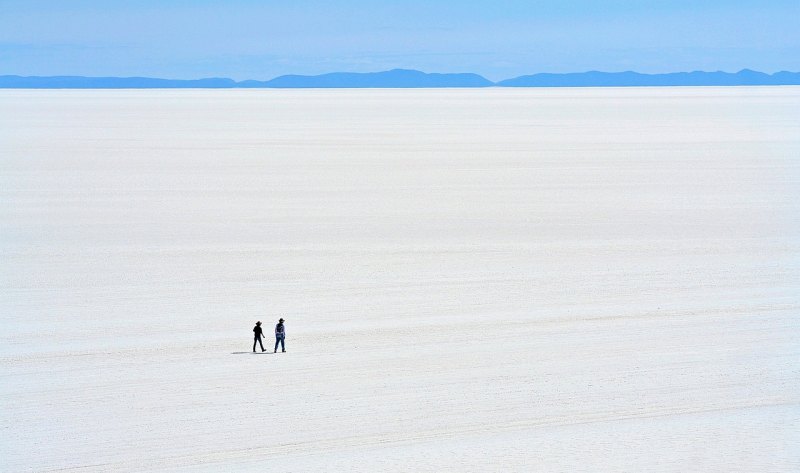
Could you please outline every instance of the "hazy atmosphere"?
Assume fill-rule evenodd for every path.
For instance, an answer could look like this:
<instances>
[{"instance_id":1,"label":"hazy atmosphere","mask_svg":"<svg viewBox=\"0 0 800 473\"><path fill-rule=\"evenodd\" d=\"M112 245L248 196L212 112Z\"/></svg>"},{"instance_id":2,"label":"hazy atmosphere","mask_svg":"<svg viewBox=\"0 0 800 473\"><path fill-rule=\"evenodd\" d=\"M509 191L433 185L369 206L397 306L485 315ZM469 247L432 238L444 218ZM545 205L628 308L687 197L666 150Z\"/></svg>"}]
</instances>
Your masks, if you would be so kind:
<instances>
[{"instance_id":1,"label":"hazy atmosphere","mask_svg":"<svg viewBox=\"0 0 800 473\"><path fill-rule=\"evenodd\" d=\"M797 0L441 1L0 0L0 472L490 472L797 473L800 469L800 6Z\"/></svg>"},{"instance_id":2,"label":"hazy atmosphere","mask_svg":"<svg viewBox=\"0 0 800 473\"><path fill-rule=\"evenodd\" d=\"M433 1L376 2L363 0L328 2L303 0L288 2L244 0L215 1L156 0L130 1L110 0L0 0L0 74L33 75L139 76L172 78L229 77L235 79L268 79L285 74L317 74L338 71L367 72L403 68L435 72L473 72L494 80L541 72L624 71L655 73L698 70L734 72L746 68L769 73L785 70L800 71L800 2L793 0L754 1L616 0L599 2L590 0L473 2Z\"/></svg>"}]
</instances>

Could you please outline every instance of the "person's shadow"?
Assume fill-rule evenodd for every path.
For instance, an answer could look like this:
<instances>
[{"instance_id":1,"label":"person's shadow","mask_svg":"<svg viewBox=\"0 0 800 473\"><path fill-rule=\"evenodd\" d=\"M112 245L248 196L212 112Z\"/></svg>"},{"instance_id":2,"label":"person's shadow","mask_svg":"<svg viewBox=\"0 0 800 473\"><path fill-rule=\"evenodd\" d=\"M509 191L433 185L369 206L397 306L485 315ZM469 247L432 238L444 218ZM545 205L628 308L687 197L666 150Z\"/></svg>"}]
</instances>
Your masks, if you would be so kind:
<instances>
[{"instance_id":1,"label":"person's shadow","mask_svg":"<svg viewBox=\"0 0 800 473\"><path fill-rule=\"evenodd\" d=\"M266 351L264 352L256 351L258 352L233 352L230 354L251 354L255 355L266 354L273 354L273 352Z\"/></svg>"}]
</instances>

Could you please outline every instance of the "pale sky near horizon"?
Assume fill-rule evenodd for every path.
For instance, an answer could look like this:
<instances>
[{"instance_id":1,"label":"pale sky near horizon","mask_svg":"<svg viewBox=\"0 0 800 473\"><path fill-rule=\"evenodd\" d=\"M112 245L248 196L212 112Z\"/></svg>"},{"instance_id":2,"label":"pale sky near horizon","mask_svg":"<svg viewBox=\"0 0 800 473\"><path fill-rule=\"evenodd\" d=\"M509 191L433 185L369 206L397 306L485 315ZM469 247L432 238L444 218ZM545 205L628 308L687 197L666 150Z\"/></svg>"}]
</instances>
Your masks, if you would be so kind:
<instances>
[{"instance_id":1,"label":"pale sky near horizon","mask_svg":"<svg viewBox=\"0 0 800 473\"><path fill-rule=\"evenodd\" d=\"M733 72L746 68L769 72L783 70L800 71L800 0L711 0L703 2L684 0L569 0L383 1L347 0L328 2L308 0L282 1L228 0L0 0L0 74L33 75L140 76L172 78L227 77L235 79L268 79L284 74L316 74L338 71L369 72L403 67L431 72L474 72L496 80L540 72L631 71L650 73L699 70Z\"/></svg>"}]
</instances>

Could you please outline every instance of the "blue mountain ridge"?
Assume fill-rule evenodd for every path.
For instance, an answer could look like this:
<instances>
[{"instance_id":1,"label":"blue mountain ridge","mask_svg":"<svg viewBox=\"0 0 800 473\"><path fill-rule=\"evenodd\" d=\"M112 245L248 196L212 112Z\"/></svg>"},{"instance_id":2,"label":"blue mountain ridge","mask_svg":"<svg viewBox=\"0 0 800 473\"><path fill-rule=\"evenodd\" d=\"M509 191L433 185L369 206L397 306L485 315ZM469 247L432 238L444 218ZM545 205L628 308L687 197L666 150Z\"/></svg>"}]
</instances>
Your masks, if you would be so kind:
<instances>
[{"instance_id":1,"label":"blue mountain ridge","mask_svg":"<svg viewBox=\"0 0 800 473\"><path fill-rule=\"evenodd\" d=\"M414 70L395 69L390 71L370 73L352 73L340 72L314 76L286 75L265 81L247 80L239 82L225 78L210 78L194 80L178 80L138 77L97 77L65 76L43 77L0 76L0 88L86 88L109 89L140 88L425 88L448 87L489 87L495 84L479 75L470 73L452 74L426 73Z\"/></svg>"},{"instance_id":2,"label":"blue mountain ridge","mask_svg":"<svg viewBox=\"0 0 800 473\"><path fill-rule=\"evenodd\" d=\"M426 73L414 70L395 69L389 71L370 73L356 73L338 72L313 76L291 75L284 75L268 81L252 85L256 87L291 88L404 88L469 87L492 87L494 83L479 75L471 73L452 73L448 74L432 73ZM247 87L251 86L251 81L244 81L242 86Z\"/></svg>"},{"instance_id":3,"label":"blue mountain ridge","mask_svg":"<svg viewBox=\"0 0 800 473\"><path fill-rule=\"evenodd\" d=\"M267 81L247 80L238 82L228 78L209 78L190 80L181 80L139 77L92 77L74 76L28 77L12 75L0 76L0 88L61 89L215 88L428 88L451 87L599 87L654 86L726 86L749 85L800 85L800 73L784 71L770 74L745 69L735 73L698 71L661 74L644 74L630 71L613 73L594 71L562 74L542 73L507 79L495 83L477 74L467 73L426 73L414 70L395 69L388 71L369 73L356 73L338 72L312 76L300 75L283 75Z\"/></svg>"},{"instance_id":4,"label":"blue mountain ridge","mask_svg":"<svg viewBox=\"0 0 800 473\"><path fill-rule=\"evenodd\" d=\"M783 71L771 75L760 72L745 69L736 73L695 71L660 74L643 74L630 71L615 73L592 71L581 73L556 74L544 73L522 76L497 82L496 86L507 87L616 87L639 86L733 86L756 85L800 85L800 73L795 73Z\"/></svg>"},{"instance_id":5,"label":"blue mountain ridge","mask_svg":"<svg viewBox=\"0 0 800 473\"><path fill-rule=\"evenodd\" d=\"M139 77L93 77L75 76L27 77L9 75L0 77L0 88L62 89L141 89L154 88L231 88L236 87L236 81L225 78L211 78L192 80L179 80Z\"/></svg>"}]
</instances>

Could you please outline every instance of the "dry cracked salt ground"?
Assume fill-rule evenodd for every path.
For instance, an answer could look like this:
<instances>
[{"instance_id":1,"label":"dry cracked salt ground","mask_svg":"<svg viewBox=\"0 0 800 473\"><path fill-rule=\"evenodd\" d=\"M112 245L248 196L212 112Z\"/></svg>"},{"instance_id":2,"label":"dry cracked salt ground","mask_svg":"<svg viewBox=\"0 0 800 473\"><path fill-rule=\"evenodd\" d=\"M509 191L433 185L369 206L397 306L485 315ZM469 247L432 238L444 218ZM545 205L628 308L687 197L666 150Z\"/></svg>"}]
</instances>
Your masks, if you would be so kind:
<instances>
[{"instance_id":1,"label":"dry cracked salt ground","mask_svg":"<svg viewBox=\"0 0 800 473\"><path fill-rule=\"evenodd\" d=\"M800 458L800 87L742 88L519 89L515 90L0 91L0 332L1 471L654 471L798 471ZM287 319L287 354L251 354L251 327L261 319L269 332L280 315Z\"/></svg>"}]
</instances>

